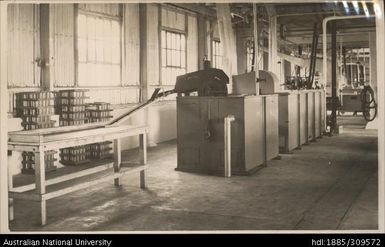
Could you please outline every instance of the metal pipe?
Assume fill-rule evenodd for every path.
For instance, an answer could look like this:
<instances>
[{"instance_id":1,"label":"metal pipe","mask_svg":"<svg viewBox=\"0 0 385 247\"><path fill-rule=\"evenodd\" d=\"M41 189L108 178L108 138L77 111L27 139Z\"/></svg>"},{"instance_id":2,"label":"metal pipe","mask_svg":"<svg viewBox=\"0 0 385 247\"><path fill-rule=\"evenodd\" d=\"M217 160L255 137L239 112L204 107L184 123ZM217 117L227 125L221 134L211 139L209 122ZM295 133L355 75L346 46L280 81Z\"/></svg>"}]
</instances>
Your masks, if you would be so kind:
<instances>
[{"instance_id":1,"label":"metal pipe","mask_svg":"<svg viewBox=\"0 0 385 247\"><path fill-rule=\"evenodd\" d=\"M236 118L232 115L228 115L224 120L224 156L225 173L225 177L231 177L231 121L232 123L235 119Z\"/></svg>"},{"instance_id":2,"label":"metal pipe","mask_svg":"<svg viewBox=\"0 0 385 247\"><path fill-rule=\"evenodd\" d=\"M337 29L336 22L334 21L331 28L332 30L332 78L331 82L332 88L332 112L331 117L332 121L331 128L331 133L335 132L338 133L337 130L337 107L336 103L338 102L337 99L337 36Z\"/></svg>"},{"instance_id":3,"label":"metal pipe","mask_svg":"<svg viewBox=\"0 0 385 247\"><path fill-rule=\"evenodd\" d=\"M359 15L355 16L335 16L327 17L323 19L323 44L323 70L324 84L325 88L327 84L327 23L332 20L354 19L359 19L371 17L374 17L374 15L367 16L365 15Z\"/></svg>"},{"instance_id":4,"label":"metal pipe","mask_svg":"<svg viewBox=\"0 0 385 247\"><path fill-rule=\"evenodd\" d=\"M254 65L255 77L255 82L257 82L257 80L259 77L259 65L258 61L259 53L259 46L258 29L257 10L257 8L256 3L253 3L253 27L254 45L254 57L253 61L254 61L253 67Z\"/></svg>"}]
</instances>

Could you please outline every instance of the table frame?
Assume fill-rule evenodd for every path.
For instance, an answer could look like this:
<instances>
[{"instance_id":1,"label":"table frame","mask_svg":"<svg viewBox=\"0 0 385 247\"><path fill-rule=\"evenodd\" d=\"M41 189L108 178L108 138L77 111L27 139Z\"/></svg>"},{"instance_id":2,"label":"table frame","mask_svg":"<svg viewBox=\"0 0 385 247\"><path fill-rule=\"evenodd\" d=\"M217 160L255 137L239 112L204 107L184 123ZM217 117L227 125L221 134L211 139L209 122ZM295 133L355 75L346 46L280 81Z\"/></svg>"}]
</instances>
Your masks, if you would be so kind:
<instances>
[{"instance_id":1,"label":"table frame","mask_svg":"<svg viewBox=\"0 0 385 247\"><path fill-rule=\"evenodd\" d=\"M114 180L114 185L117 187L121 186L121 176L128 173L140 171L140 188L145 189L146 185L147 154L147 127L143 126L114 126L95 129L82 129L65 135L60 131L66 128L47 129L51 138L57 136L58 138L53 141L44 140L44 134L39 134L39 141L36 143L36 134L31 142L26 138L27 142L12 141L12 137L21 134L28 137L28 131L18 132L9 132L8 150L21 152L24 151L33 152L35 155L35 183L19 187L14 188L12 176L9 173L9 198L10 196L9 210L10 220L14 220L14 211L13 200L17 199L37 201L40 203L40 213L42 226L46 224L46 201L56 197L98 184L103 181ZM113 162L100 167L96 167L80 171L76 173L62 176L47 180L45 171L44 152L50 150L56 150L73 146L83 145L105 141L114 141L114 147ZM121 139L127 137L139 135L139 163L137 164L122 161L121 154ZM91 181L86 181L80 184L70 186L60 190L51 192L46 191L46 186L58 183L99 172L105 169L111 168L113 165L113 173Z\"/></svg>"}]
</instances>

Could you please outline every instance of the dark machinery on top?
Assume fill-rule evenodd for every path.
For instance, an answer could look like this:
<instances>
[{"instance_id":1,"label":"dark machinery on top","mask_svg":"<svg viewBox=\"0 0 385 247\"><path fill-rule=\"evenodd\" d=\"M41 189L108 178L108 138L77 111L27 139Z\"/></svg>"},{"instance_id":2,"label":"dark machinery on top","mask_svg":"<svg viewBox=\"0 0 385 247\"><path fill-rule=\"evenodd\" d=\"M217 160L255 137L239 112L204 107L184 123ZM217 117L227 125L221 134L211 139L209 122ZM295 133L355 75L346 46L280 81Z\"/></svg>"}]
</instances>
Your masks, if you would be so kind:
<instances>
[{"instance_id":1,"label":"dark machinery on top","mask_svg":"<svg viewBox=\"0 0 385 247\"><path fill-rule=\"evenodd\" d=\"M209 61L205 61L205 69L183 75L177 77L176 82L174 89L162 92L160 92L161 88L156 88L149 100L141 104L120 116L110 121L107 125L115 124L123 121L138 111L147 107L153 103L158 99L165 97L172 94L177 93L178 95L183 94L189 95L190 93L197 92L199 96L227 96L228 92L227 89L227 85L229 82L229 78L221 69L210 68Z\"/></svg>"}]
</instances>

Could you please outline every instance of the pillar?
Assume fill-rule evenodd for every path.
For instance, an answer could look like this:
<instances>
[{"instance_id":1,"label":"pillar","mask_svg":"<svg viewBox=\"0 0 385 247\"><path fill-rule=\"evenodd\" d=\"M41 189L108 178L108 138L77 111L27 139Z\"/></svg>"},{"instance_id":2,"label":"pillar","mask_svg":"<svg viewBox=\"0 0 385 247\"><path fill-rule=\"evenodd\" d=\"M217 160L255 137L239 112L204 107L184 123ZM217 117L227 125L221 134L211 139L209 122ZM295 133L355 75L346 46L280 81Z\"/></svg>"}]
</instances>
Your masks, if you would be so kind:
<instances>
[{"instance_id":1,"label":"pillar","mask_svg":"<svg viewBox=\"0 0 385 247\"><path fill-rule=\"evenodd\" d=\"M384 1L377 1L374 5L376 16L376 48L378 52L376 65L377 71L376 75L378 79L378 81L383 82L385 81L385 40ZM378 152L379 170L379 185L384 184L385 172L385 152L382 151L385 149L385 131L383 127L378 127L378 150L382 150ZM378 115L377 119L378 123L383 123L385 114L384 102L385 98L385 90L384 83L380 83L377 85L378 93ZM384 200L379 200L379 207L378 219L385 219L384 204ZM384 186L379 186L379 197L385 198L385 190ZM382 232L385 230L384 222L383 220L379 220L378 230Z\"/></svg>"},{"instance_id":2,"label":"pillar","mask_svg":"<svg viewBox=\"0 0 385 247\"><path fill-rule=\"evenodd\" d=\"M198 19L198 69L203 69L203 61L205 57L209 58L208 54L207 31L207 20L204 16L203 14L198 14L197 21Z\"/></svg>"},{"instance_id":3,"label":"pillar","mask_svg":"<svg viewBox=\"0 0 385 247\"><path fill-rule=\"evenodd\" d=\"M40 42L41 56L42 60L40 65L42 70L42 76L41 80L43 89L51 91L54 89L54 61L54 26L54 6L49 4L40 4Z\"/></svg>"},{"instance_id":4,"label":"pillar","mask_svg":"<svg viewBox=\"0 0 385 247\"><path fill-rule=\"evenodd\" d=\"M268 65L268 70L274 73L278 76L279 76L278 61L278 57L277 38L277 17L275 16L270 16L269 19L269 38Z\"/></svg>"},{"instance_id":5,"label":"pillar","mask_svg":"<svg viewBox=\"0 0 385 247\"><path fill-rule=\"evenodd\" d=\"M370 58L369 62L370 70L370 85L373 89L376 95L377 93L377 69L376 64L377 57L376 38L376 34L375 32L371 32L370 34L369 32L369 40Z\"/></svg>"},{"instance_id":6,"label":"pillar","mask_svg":"<svg viewBox=\"0 0 385 247\"><path fill-rule=\"evenodd\" d=\"M336 115L337 109L337 101L338 103L337 96L337 38L336 40L337 32L336 21L333 21L329 24L331 25L332 41L332 70L332 107L331 122L332 120L331 129L331 133L336 132L337 124L337 113Z\"/></svg>"}]
</instances>

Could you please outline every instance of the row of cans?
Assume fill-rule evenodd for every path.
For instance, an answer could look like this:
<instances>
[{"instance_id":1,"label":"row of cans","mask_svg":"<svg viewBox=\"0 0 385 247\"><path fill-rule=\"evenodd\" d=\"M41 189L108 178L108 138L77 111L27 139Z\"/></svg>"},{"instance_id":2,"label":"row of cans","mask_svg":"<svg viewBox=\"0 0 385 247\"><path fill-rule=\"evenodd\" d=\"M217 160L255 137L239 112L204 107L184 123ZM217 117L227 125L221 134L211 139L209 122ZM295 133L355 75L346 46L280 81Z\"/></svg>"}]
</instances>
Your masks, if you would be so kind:
<instances>
[{"instance_id":1,"label":"row of cans","mask_svg":"<svg viewBox=\"0 0 385 247\"><path fill-rule=\"evenodd\" d=\"M33 174L35 170L35 156L33 152L23 152L22 155L22 170L21 170L23 174ZM44 154L44 161L46 173L51 171L56 170L55 162L56 160L54 155L58 152L53 150L51 151L46 151Z\"/></svg>"},{"instance_id":2,"label":"row of cans","mask_svg":"<svg viewBox=\"0 0 385 247\"><path fill-rule=\"evenodd\" d=\"M54 97L54 96L53 92L49 91L44 91L40 92L21 92L16 94L16 100L42 100L53 99Z\"/></svg>"},{"instance_id":3,"label":"row of cans","mask_svg":"<svg viewBox=\"0 0 385 247\"><path fill-rule=\"evenodd\" d=\"M56 96L60 98L85 98L85 92L89 90L81 90L75 89L77 90L63 90L56 92Z\"/></svg>"},{"instance_id":4,"label":"row of cans","mask_svg":"<svg viewBox=\"0 0 385 247\"><path fill-rule=\"evenodd\" d=\"M46 128L53 128L55 126L55 122L56 121L52 120L48 122L37 123L31 122L23 122L21 123L25 131L26 130L30 130Z\"/></svg>"},{"instance_id":5,"label":"row of cans","mask_svg":"<svg viewBox=\"0 0 385 247\"><path fill-rule=\"evenodd\" d=\"M44 107L26 108L22 107L16 109L16 114L18 117L27 116L47 115L53 115L54 113L54 108L52 107Z\"/></svg>"}]
</instances>

